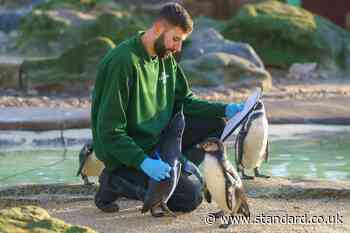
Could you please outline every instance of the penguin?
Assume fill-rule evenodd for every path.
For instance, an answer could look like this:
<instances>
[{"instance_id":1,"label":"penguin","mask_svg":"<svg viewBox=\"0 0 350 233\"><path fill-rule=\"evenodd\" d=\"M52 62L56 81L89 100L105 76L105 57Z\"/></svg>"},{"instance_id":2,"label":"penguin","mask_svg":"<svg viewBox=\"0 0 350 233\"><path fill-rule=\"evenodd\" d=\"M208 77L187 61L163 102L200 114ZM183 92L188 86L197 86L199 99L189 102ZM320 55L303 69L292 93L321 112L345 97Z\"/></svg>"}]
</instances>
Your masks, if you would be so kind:
<instances>
[{"instance_id":1,"label":"penguin","mask_svg":"<svg viewBox=\"0 0 350 233\"><path fill-rule=\"evenodd\" d=\"M244 169L254 169L254 173L255 177L269 178L271 176L264 175L259 172L259 168L264 160L267 161L269 154L268 129L268 123L264 105L261 98L252 112L248 116L244 122L237 136L235 144L235 156L236 160L237 170L242 172L242 179L254 179L254 176L249 176L244 173Z\"/></svg>"},{"instance_id":2,"label":"penguin","mask_svg":"<svg viewBox=\"0 0 350 233\"><path fill-rule=\"evenodd\" d=\"M222 211L213 214L217 219L225 214L229 214L232 216L236 214L241 214L248 218L250 217L250 211L245 192L241 179L231 163L227 160L225 156L223 143L218 138L208 138L207 140L199 144L199 147L203 149L205 154L204 156L203 166L205 181L204 196L209 204L213 199L217 204ZM229 220L228 223L224 223L220 225L220 228L227 228L231 223Z\"/></svg>"},{"instance_id":3,"label":"penguin","mask_svg":"<svg viewBox=\"0 0 350 233\"><path fill-rule=\"evenodd\" d=\"M163 132L160 141L157 146L156 153L153 153L153 158L158 159L162 159L163 161L168 163L171 168L170 173L170 178L167 178L158 182L152 179L149 179L148 186L141 211L143 213L151 211L152 216L157 217L161 217L165 215L165 212L171 216L175 217L175 214L168 208L166 204L169 199L173 193L178 183L180 177L181 171L181 164L179 160L181 153L182 140L182 136L185 126L185 122L183 112L179 110L172 119L169 124ZM161 212L157 211L159 207L161 208Z\"/></svg>"},{"instance_id":4,"label":"penguin","mask_svg":"<svg viewBox=\"0 0 350 233\"><path fill-rule=\"evenodd\" d=\"M98 177L101 173L105 166L104 166L103 162L102 162L96 158L95 153L94 155L92 144L88 143L84 145L79 154L79 163L80 165L78 171L76 175L78 176L81 175L85 185L91 185L95 183L89 181L88 177L91 176L96 176Z\"/></svg>"}]
</instances>

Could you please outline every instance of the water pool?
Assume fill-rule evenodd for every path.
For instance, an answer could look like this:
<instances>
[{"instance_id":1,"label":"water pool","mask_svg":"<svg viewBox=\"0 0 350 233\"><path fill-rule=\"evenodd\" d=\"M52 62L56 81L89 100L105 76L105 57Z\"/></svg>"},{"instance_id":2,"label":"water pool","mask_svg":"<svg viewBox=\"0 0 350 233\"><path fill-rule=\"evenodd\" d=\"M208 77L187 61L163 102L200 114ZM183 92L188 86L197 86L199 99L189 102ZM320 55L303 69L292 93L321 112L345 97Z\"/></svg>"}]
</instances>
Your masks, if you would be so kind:
<instances>
[{"instance_id":1,"label":"water pool","mask_svg":"<svg viewBox=\"0 0 350 233\"><path fill-rule=\"evenodd\" d=\"M262 172L269 175L296 178L335 180L350 180L350 126L342 126L305 125L270 125L270 159L268 163L264 163L262 167ZM84 142L91 140L91 134L90 130L85 129L83 130L67 130L63 132L67 150L65 153L62 146L61 133L58 131L42 132L42 133L18 131L0 131L0 186L20 184L69 183L81 182L80 178L75 176L78 166L78 156L79 150ZM233 162L233 157L232 138L230 139L228 152L230 158Z\"/></svg>"}]
</instances>

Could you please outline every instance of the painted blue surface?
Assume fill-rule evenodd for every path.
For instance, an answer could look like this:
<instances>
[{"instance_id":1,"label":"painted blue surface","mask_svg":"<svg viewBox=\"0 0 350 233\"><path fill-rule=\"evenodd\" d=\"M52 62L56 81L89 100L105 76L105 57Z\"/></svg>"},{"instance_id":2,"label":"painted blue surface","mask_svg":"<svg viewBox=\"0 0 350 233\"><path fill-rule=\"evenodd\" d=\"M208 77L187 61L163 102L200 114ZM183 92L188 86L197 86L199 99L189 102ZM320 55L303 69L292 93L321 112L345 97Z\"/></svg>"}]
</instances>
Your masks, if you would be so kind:
<instances>
[{"instance_id":1,"label":"painted blue surface","mask_svg":"<svg viewBox=\"0 0 350 233\"><path fill-rule=\"evenodd\" d=\"M288 0L288 4L289 4L297 6L301 6L301 0Z\"/></svg>"}]
</instances>

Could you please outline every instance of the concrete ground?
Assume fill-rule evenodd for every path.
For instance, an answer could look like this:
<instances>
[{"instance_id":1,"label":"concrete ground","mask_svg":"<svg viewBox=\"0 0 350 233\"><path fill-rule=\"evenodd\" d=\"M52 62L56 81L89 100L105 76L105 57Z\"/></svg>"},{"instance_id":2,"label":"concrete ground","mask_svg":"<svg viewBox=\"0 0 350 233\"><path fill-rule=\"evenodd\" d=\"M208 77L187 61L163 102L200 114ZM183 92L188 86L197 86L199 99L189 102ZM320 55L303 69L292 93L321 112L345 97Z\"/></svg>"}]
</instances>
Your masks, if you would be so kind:
<instances>
[{"instance_id":1,"label":"concrete ground","mask_svg":"<svg viewBox=\"0 0 350 233\"><path fill-rule=\"evenodd\" d=\"M100 211L93 204L93 197L96 187L92 186L72 185L36 185L18 186L11 188L0 188L0 208L15 206L26 204L38 205L47 209L52 216L59 218L68 223L87 226L101 233L130 233L134 232L157 233L165 232L169 233L182 232L214 232L277 233L312 233L350 233L350 182L340 181L298 180L274 177L270 179L257 179L253 181L244 181L252 216L250 224L236 224L225 230L219 228L221 220L209 225L208 213L218 210L215 203L208 204L204 201L199 208L191 213L185 214L177 213L177 217L152 218L149 213L145 214L140 213L141 202L123 199L117 200L121 208L120 212L107 214ZM321 222L316 224L305 224L302 220L305 215L310 222L313 218ZM296 224L292 224L293 219L297 219ZM288 218L289 224L283 224Z\"/></svg>"},{"instance_id":2,"label":"concrete ground","mask_svg":"<svg viewBox=\"0 0 350 233\"><path fill-rule=\"evenodd\" d=\"M141 204L131 201L121 201L120 205L122 209L119 213L111 214L102 213L93 205L92 201L79 202L72 204L67 204L58 206L49 210L52 216L60 218L69 223L82 225L90 227L101 233L115 233L119 232L128 233L139 232L152 233L169 232L173 233L194 232L231 232L260 233L264 232L269 233L287 233L291 232L306 233L316 232L319 233L346 233L350 232L350 199L346 198L338 199L330 197L328 198L306 199L291 199L257 198L249 198L249 203L252 210L253 220L259 220L259 218L267 224L257 223L234 225L225 230L219 228L220 220L213 224L206 223L208 217L208 213L217 210L215 204L204 203L195 211L189 214L181 214L174 218L169 217L163 218L154 218L147 214L143 215L135 208ZM339 215L338 224L316 224L311 225L301 224L269 224L272 216L304 216L306 213L310 218L314 216L328 218L333 222L333 217Z\"/></svg>"}]
</instances>

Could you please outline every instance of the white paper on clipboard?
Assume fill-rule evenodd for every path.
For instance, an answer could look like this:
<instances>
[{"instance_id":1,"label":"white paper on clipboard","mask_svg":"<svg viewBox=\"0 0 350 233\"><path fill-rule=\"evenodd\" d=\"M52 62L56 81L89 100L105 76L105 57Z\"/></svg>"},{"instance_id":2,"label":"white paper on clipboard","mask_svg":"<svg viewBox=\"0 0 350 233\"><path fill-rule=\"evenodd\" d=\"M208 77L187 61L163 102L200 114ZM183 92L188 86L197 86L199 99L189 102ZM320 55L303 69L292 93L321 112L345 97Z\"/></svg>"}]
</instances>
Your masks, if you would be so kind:
<instances>
[{"instance_id":1,"label":"white paper on clipboard","mask_svg":"<svg viewBox=\"0 0 350 233\"><path fill-rule=\"evenodd\" d=\"M242 111L238 113L227 122L226 127L225 127L220 139L222 142L226 140L243 121L255 107L258 101L261 97L261 89L257 89L253 94L249 96L245 103L244 107Z\"/></svg>"}]
</instances>

